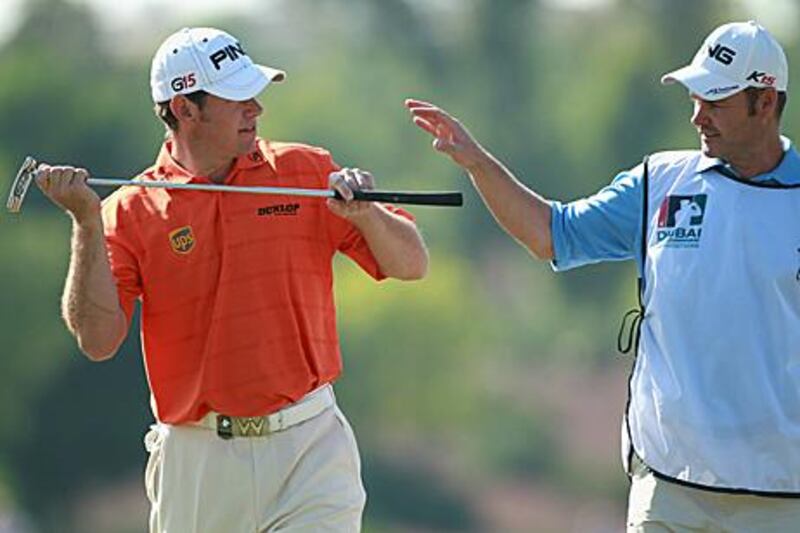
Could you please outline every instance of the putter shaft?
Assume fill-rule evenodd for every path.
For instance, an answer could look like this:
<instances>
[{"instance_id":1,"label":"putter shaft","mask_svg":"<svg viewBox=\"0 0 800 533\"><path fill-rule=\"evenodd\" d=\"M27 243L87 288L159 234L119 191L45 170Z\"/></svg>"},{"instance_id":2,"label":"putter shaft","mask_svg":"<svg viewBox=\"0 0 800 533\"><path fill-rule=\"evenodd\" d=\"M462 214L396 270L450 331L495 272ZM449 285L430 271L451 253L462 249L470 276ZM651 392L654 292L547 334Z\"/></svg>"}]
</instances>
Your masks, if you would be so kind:
<instances>
[{"instance_id":1,"label":"putter shaft","mask_svg":"<svg viewBox=\"0 0 800 533\"><path fill-rule=\"evenodd\" d=\"M333 198L337 196L335 191L327 189L311 189L255 186L239 186L219 184L187 183L179 183L164 181L141 181L112 178L89 178L85 181L90 185L105 186L135 186L149 188L157 188L190 190L246 193L259 194L280 194L297 196L320 197Z\"/></svg>"},{"instance_id":2,"label":"putter shaft","mask_svg":"<svg viewBox=\"0 0 800 533\"><path fill-rule=\"evenodd\" d=\"M219 184L185 183L178 183L163 181L140 181L111 178L88 178L87 183L91 185L112 186L138 186L142 187L242 193L315 197L343 199L338 191L331 189L318 189L279 187L251 186L239 186ZM371 190L353 190L355 200L362 201L388 202L392 203L437 206L460 206L464 203L461 193L455 192L398 192Z\"/></svg>"},{"instance_id":3,"label":"putter shaft","mask_svg":"<svg viewBox=\"0 0 800 533\"><path fill-rule=\"evenodd\" d=\"M97 178L89 177L86 184L101 186L133 186L153 188L180 189L204 191L215 191L239 193L285 195L342 199L341 195L333 189L314 189L281 187L239 186L219 184L185 183L178 183L166 181L144 181L113 178ZM433 206L463 206L463 198L461 192L403 192L360 190L354 192L354 200ZM22 164L12 185L7 202L7 211L13 213L20 212L24 199L31 184L37 175L39 166L36 160L29 155Z\"/></svg>"}]
</instances>

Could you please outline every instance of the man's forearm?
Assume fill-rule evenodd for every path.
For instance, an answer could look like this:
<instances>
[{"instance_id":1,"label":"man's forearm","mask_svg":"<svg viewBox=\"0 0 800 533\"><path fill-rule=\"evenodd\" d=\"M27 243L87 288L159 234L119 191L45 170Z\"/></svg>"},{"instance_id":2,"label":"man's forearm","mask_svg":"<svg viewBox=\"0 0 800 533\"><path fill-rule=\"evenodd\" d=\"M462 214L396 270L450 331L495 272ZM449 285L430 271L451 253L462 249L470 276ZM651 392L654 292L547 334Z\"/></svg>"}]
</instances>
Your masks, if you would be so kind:
<instances>
[{"instance_id":1,"label":"man's forearm","mask_svg":"<svg viewBox=\"0 0 800 533\"><path fill-rule=\"evenodd\" d=\"M428 253L422 238L414 224L409 220L399 215L394 214L379 204L374 204L373 212L368 219L355 223L364 237L381 270L386 276L404 280L410 280L421 279L426 275L428 266Z\"/></svg>"},{"instance_id":2,"label":"man's forearm","mask_svg":"<svg viewBox=\"0 0 800 533\"><path fill-rule=\"evenodd\" d=\"M62 311L64 319L69 329L75 337L82 351L92 360L102 360L112 357L125 337L127 330L127 320L120 306L114 281L108 260L101 218L97 216L80 222L73 220L72 248L69 270L62 299Z\"/></svg>"},{"instance_id":3,"label":"man's forearm","mask_svg":"<svg viewBox=\"0 0 800 533\"><path fill-rule=\"evenodd\" d=\"M458 165L468 171L473 182L493 216L507 232L540 259L553 259L553 249L550 225L551 218L550 205L545 199L524 185L477 141L460 121L432 103L408 98L405 102L416 125L434 137L433 145L434 149L449 156Z\"/></svg>"},{"instance_id":4,"label":"man's forearm","mask_svg":"<svg viewBox=\"0 0 800 533\"><path fill-rule=\"evenodd\" d=\"M483 151L484 157L467 169L476 188L492 214L498 222L508 233L540 259L551 259L553 255L550 225L551 217L550 204L542 197L522 184L505 166L488 152Z\"/></svg>"}]
</instances>

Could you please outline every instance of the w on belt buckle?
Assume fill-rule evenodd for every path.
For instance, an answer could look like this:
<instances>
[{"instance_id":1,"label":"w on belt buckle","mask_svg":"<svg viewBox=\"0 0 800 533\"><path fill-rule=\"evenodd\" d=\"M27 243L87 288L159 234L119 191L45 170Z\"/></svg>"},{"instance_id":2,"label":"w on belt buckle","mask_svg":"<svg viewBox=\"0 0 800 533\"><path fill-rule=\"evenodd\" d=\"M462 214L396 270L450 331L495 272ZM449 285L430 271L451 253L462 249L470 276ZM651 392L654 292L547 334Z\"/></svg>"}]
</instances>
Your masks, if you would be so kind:
<instances>
[{"instance_id":1,"label":"w on belt buckle","mask_svg":"<svg viewBox=\"0 0 800 533\"><path fill-rule=\"evenodd\" d=\"M221 414L217 416L217 433L219 437L227 440L235 436L246 437L255 437L262 436L269 433L269 425L265 416L247 417L233 417Z\"/></svg>"}]
</instances>

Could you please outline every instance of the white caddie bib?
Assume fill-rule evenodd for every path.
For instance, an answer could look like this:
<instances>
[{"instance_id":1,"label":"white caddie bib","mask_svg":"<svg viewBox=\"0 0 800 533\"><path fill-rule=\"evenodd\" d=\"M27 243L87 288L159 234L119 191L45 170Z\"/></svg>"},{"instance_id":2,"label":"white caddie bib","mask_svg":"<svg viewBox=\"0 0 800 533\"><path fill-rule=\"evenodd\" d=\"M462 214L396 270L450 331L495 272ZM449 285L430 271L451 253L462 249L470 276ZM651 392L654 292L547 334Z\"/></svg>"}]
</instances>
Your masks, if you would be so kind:
<instances>
[{"instance_id":1,"label":"white caddie bib","mask_svg":"<svg viewBox=\"0 0 800 533\"><path fill-rule=\"evenodd\" d=\"M644 270L643 314L638 352L630 384L630 400L626 418L628 435L635 452L654 472L672 479L711 488L800 495L800 188L771 188L740 182L713 169L699 172L700 152L663 152L649 158L647 254Z\"/></svg>"}]
</instances>

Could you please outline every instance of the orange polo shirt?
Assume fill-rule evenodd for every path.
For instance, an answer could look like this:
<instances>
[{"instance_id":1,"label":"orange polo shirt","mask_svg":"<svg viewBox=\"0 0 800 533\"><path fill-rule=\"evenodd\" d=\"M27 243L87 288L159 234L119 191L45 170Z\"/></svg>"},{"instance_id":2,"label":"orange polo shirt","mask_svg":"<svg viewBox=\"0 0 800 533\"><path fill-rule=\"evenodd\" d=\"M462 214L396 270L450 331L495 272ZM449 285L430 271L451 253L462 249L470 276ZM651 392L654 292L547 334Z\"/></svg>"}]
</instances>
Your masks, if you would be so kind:
<instances>
[{"instance_id":1,"label":"orange polo shirt","mask_svg":"<svg viewBox=\"0 0 800 533\"><path fill-rule=\"evenodd\" d=\"M141 332L145 365L157 420L174 424L197 420L211 410L234 416L254 416L273 412L323 384L335 380L342 370L333 299L332 258L337 251L345 253L376 280L384 277L361 234L348 221L331 213L323 198L122 187L104 200L103 213L107 246L121 304L130 321L136 298L141 300ZM232 185L328 189L328 173L339 169L326 150L305 145L258 141L256 151L238 159L224 183ZM169 140L162 148L155 165L137 179L208 183L208 178L192 176L173 161ZM411 214L392 208L412 220Z\"/></svg>"}]
</instances>

